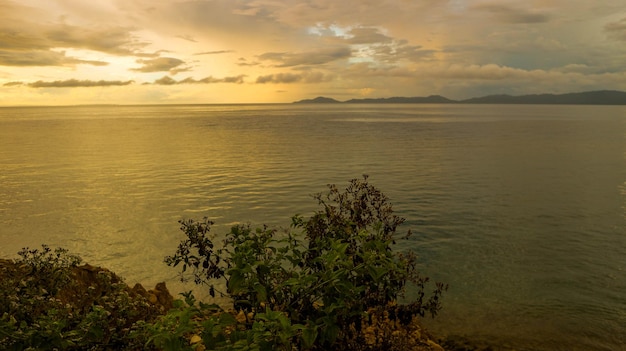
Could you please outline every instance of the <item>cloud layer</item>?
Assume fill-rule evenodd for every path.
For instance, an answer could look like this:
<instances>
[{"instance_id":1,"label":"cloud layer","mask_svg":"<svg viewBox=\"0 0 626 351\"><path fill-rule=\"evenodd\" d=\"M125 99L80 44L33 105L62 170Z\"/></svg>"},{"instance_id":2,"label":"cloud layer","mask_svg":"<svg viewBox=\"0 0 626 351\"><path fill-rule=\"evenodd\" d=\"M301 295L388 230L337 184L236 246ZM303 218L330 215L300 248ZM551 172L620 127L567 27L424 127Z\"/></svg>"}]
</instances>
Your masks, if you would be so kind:
<instances>
[{"instance_id":1,"label":"cloud layer","mask_svg":"<svg viewBox=\"0 0 626 351\"><path fill-rule=\"evenodd\" d=\"M526 2L510 0L387 1L269 0L158 1L144 0L81 2L62 0L0 0L0 105L45 99L41 88L57 88L66 92L65 101L102 98L106 95L82 93L94 88L124 90L116 103L148 102L157 93L167 101L204 102L286 102L316 95L328 95L343 99L357 97L413 96L439 94L458 99L495 93L517 94L566 92L601 89L626 89L626 5L610 0L554 0L547 2Z\"/></svg>"}]
</instances>

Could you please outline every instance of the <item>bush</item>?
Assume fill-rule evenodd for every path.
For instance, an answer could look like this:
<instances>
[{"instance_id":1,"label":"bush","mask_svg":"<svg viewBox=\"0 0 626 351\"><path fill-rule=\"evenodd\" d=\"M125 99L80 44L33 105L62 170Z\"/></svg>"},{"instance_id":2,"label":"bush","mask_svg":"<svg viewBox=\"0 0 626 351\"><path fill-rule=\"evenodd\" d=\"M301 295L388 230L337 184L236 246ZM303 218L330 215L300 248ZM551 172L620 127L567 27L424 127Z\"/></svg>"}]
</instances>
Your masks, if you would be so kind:
<instances>
[{"instance_id":1,"label":"bush","mask_svg":"<svg viewBox=\"0 0 626 351\"><path fill-rule=\"evenodd\" d=\"M143 298L132 292L125 283L110 271L89 266L79 266L81 259L62 248L52 249L43 244L41 249L24 249L18 253L20 258L14 262L4 260L0 272L0 350L86 350L143 349L143 342L130 337L135 323L140 320L153 320L160 312Z\"/></svg>"},{"instance_id":2,"label":"bush","mask_svg":"<svg viewBox=\"0 0 626 351\"><path fill-rule=\"evenodd\" d=\"M265 226L253 229L248 225L235 225L226 236L221 247L216 248L209 231L214 223L206 218L202 221L187 220L179 222L186 238L180 243L175 255L166 257L165 262L171 266L182 266L182 279L190 272L196 284L206 284L212 297L219 293L231 297L235 314L245 317L238 322L222 317L208 317L209 323L202 328L204 346L213 349L239 349L240 341L245 340L246 349L270 350L275 349L386 349L389 345L366 343L362 327L367 311L378 310L382 307L393 306L404 293L408 283L413 283L418 291L417 298L406 305L393 307L392 319L406 325L413 322L415 316L436 315L440 308L440 296L447 287L439 282L428 297L425 291L428 279L417 272L415 254L394 253L391 248L397 239L409 237L411 232L398 238L397 227L405 221L394 214L387 197L368 182L366 176L361 179L353 179L345 191L341 191L334 185L329 185L328 194L315 196L321 208L309 220L297 215L293 217L291 229L283 233ZM226 280L226 292L218 292L214 286L221 278Z\"/></svg>"},{"instance_id":3,"label":"bush","mask_svg":"<svg viewBox=\"0 0 626 351\"><path fill-rule=\"evenodd\" d=\"M191 293L184 294L184 300L174 301L174 307L163 317L161 308L150 304L140 290L131 289L118 277L108 270L81 264L81 259L61 248L22 249L17 261L0 260L0 349L13 350L39 349L44 350L213 350L376 350L435 349L419 327L416 317L428 314L435 316L441 307L439 298L447 286L437 283L429 296L425 291L429 278L418 275L415 254L393 253L392 247L396 240L410 236L410 231L399 237L396 232L404 220L394 214L387 198L364 178L352 180L344 192L330 184L328 193L314 196L321 208L308 219L295 215L290 230L280 231L263 226L254 230L248 225L234 225L219 247L215 247L210 232L213 221L180 221L185 237L174 255L165 258L169 266L181 266L184 279L190 272L196 284L206 284L211 295L221 294L232 298L232 310L226 311L220 307L195 300ZM409 283L416 286L417 298L404 306L396 304ZM215 286L225 280L226 291L218 291Z\"/></svg>"}]
</instances>

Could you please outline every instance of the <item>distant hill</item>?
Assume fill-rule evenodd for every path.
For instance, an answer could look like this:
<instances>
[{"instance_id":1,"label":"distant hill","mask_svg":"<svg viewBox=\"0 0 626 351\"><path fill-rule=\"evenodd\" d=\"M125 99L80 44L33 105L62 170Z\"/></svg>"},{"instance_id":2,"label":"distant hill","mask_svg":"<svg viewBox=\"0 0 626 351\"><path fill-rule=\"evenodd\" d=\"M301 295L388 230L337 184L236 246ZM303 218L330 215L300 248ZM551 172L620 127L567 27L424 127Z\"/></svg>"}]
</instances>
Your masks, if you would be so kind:
<instances>
[{"instance_id":1,"label":"distant hill","mask_svg":"<svg viewBox=\"0 0 626 351\"><path fill-rule=\"evenodd\" d=\"M525 95L521 96L499 95L494 95L464 100L460 103L487 104L574 104L607 105L626 105L626 92L616 91L606 91L598 91L575 93L561 94L557 95L553 94Z\"/></svg>"},{"instance_id":2,"label":"distant hill","mask_svg":"<svg viewBox=\"0 0 626 351\"><path fill-rule=\"evenodd\" d=\"M313 99L307 99L294 102L295 103L339 103L340 101L330 98L320 96Z\"/></svg>"},{"instance_id":3,"label":"distant hill","mask_svg":"<svg viewBox=\"0 0 626 351\"><path fill-rule=\"evenodd\" d=\"M607 90L561 94L538 94L517 96L505 95L492 95L462 100L453 100L437 95L433 95L426 97L401 97L379 98L353 99L342 102L331 98L323 97L319 97L312 99L301 100L294 103L365 103L369 104L376 103L437 103L441 104L446 103L483 104L570 104L593 105L626 105L626 92Z\"/></svg>"},{"instance_id":4,"label":"distant hill","mask_svg":"<svg viewBox=\"0 0 626 351\"><path fill-rule=\"evenodd\" d=\"M446 98L438 95L433 95L426 97L396 97L373 99L352 99L344 102L347 103L454 103L455 101Z\"/></svg>"}]
</instances>

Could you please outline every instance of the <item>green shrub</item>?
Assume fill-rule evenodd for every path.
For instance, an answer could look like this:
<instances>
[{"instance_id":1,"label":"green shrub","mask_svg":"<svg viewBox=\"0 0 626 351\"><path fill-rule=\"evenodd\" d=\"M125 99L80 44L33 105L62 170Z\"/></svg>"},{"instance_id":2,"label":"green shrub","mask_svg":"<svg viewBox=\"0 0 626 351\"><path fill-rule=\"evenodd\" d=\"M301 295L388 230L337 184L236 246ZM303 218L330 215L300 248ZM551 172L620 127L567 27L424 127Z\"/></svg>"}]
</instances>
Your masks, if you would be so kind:
<instances>
[{"instance_id":1,"label":"green shrub","mask_svg":"<svg viewBox=\"0 0 626 351\"><path fill-rule=\"evenodd\" d=\"M100 350L143 349L141 341L129 337L137 320L152 320L160 313L143 298L133 293L123 281L109 271L88 266L78 266L81 261L80 257L70 254L64 248L51 249L43 244L41 249L24 249L17 254L21 257L14 262L5 261L0 276L0 350Z\"/></svg>"},{"instance_id":2,"label":"green shrub","mask_svg":"<svg viewBox=\"0 0 626 351\"><path fill-rule=\"evenodd\" d=\"M202 221L187 220L179 222L186 237L179 245L175 255L166 257L165 262L171 266L182 265L182 279L190 272L196 284L206 284L212 297L216 294L216 282L225 278L227 292L217 292L232 298L234 312L252 316L249 321L235 325L211 322L211 335L239 335L248 349L268 350L273 349L342 349L342 345L354 345L356 340L362 337L360 327L366 310L395 303L403 294L408 283L413 283L418 291L417 298L401 308L394 318L408 324L415 316L436 315L440 307L440 295L448 287L438 282L429 297L425 291L428 279L417 272L415 254L395 254L391 248L398 236L397 227L405 221L394 214L386 196L368 182L366 176L361 179L353 179L345 191L341 191L334 185L329 185L328 194L314 196L322 207L307 220L297 215L293 217L291 230L280 232L265 226L255 229L247 225L236 225L226 235L222 245L216 249L209 231L214 223L206 218ZM215 338L208 335L202 338L207 348L238 350L236 338L225 338L221 344L213 342ZM401 239L412 235L409 230Z\"/></svg>"}]
</instances>

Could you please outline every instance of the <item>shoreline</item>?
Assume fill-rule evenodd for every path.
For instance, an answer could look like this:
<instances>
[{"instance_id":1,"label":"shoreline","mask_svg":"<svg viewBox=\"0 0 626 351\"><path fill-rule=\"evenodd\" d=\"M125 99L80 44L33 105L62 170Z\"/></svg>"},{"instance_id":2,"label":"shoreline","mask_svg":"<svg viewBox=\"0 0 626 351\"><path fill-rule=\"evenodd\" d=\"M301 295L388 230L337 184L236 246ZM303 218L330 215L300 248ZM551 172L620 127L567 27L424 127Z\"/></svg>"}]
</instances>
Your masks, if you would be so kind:
<instances>
[{"instance_id":1,"label":"shoreline","mask_svg":"<svg viewBox=\"0 0 626 351\"><path fill-rule=\"evenodd\" d=\"M141 283L137 283L132 287L115 273L105 268L84 264L69 267L70 284L63 284L50 298L61 302L72 311L90 311L96 308L102 300L108 300L115 297L109 296L114 291L119 292L120 284L128 299L142 302L138 307L144 311L140 315L146 315L145 319L139 319L135 321L151 322L162 316L166 316L172 311L176 312L183 300L173 297L164 282L157 283L153 289L146 289ZM368 312L374 319L367 329L361 330L362 336L368 341L368 330L379 330L371 334L375 343L399 343L403 345L411 345L411 349L417 351L464 351L470 349L464 348L445 348L439 345L437 338L419 323L419 318L407 325L401 327L396 320L388 319L387 306ZM14 260L0 258L0 279L4 281L16 281L20 285L30 285L30 289L36 289L44 294L48 294L49 287L46 281L28 281L29 277L42 273L35 271L39 268L23 263L19 264ZM10 286L0 286L0 298L10 297L12 293ZM11 342L11 333L5 333L10 337L4 338L0 334L0 346ZM115 318L123 318L114 311L112 317L107 319L109 323L116 323ZM235 316L235 312L225 309L223 313L231 313ZM9 317L21 323L19 318L15 319L12 315ZM38 312L46 314L48 310ZM406 335L399 339L400 334ZM53 316L45 318L60 318ZM103 275L109 278L102 279Z\"/></svg>"}]
</instances>

